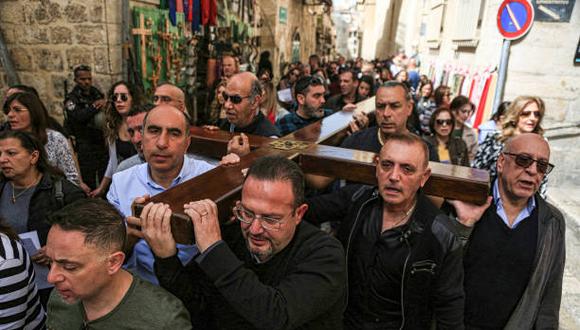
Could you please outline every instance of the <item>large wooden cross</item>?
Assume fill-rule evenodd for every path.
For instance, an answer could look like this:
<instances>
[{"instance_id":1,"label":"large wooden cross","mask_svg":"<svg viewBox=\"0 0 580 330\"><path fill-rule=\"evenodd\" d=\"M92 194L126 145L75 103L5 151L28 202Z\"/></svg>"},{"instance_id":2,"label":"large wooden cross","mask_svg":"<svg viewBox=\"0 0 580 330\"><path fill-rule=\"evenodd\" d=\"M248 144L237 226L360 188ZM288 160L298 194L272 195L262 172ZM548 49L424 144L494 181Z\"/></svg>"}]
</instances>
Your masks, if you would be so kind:
<instances>
[{"instance_id":1,"label":"large wooden cross","mask_svg":"<svg viewBox=\"0 0 580 330\"><path fill-rule=\"evenodd\" d=\"M144 15L142 12L139 16L139 27L135 28L131 30L132 35L140 37L140 46L141 68L141 72L143 81L145 81L147 76L147 55L146 51L147 43L147 37L152 35L152 30L146 28Z\"/></svg>"},{"instance_id":2,"label":"large wooden cross","mask_svg":"<svg viewBox=\"0 0 580 330\"><path fill-rule=\"evenodd\" d=\"M348 124L352 117L352 113L341 111L292 133L278 140L257 136L249 136L251 151L247 156L242 157L239 165L227 167L221 166L194 178L153 197L151 201L168 203L176 216L172 220L172 231L177 242L182 243L193 243L193 233L191 222L183 212L183 205L188 202L209 198L218 204L220 219L229 219L233 205L239 198L244 177L242 170L248 168L258 158L268 155L280 155L296 161L305 173L340 178L372 185L376 184L374 157L374 153L335 147L346 137ZM487 171L452 165L430 162L432 174L424 188L425 194L452 199L457 199L483 205L489 190L489 175ZM217 158L226 154L227 143L234 134L224 131L209 131L195 126L192 130L191 152ZM366 112L374 110L374 97L357 104L358 108ZM278 146L289 147L299 141L303 148L284 150L273 146L274 141ZM142 206L135 205L134 213L139 214Z\"/></svg>"}]
</instances>

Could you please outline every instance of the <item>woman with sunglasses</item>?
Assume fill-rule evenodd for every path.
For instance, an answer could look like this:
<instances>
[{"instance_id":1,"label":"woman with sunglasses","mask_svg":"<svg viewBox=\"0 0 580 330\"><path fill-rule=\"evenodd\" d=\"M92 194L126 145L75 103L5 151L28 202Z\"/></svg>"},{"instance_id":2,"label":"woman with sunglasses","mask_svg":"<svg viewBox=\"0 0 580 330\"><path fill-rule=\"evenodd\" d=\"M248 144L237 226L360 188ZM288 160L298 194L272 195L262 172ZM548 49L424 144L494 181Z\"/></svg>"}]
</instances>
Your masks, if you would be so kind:
<instances>
[{"instance_id":1,"label":"woman with sunglasses","mask_svg":"<svg viewBox=\"0 0 580 330\"><path fill-rule=\"evenodd\" d=\"M475 106L467 97L460 95L453 99L450 105L450 108L455 118L455 126L452 135L463 139L467 146L469 158L469 162L473 161L478 147L476 130L466 125L466 123L473 114L475 110Z\"/></svg>"},{"instance_id":2,"label":"woman with sunglasses","mask_svg":"<svg viewBox=\"0 0 580 330\"><path fill-rule=\"evenodd\" d=\"M543 136L543 131L541 124L545 111L545 104L541 98L534 96L518 96L512 102L507 110L501 124L501 133L489 134L480 146L473 162L472 166L476 168L488 170L492 179L497 176L496 163L505 141L514 136L524 133L535 133ZM540 194L544 197L546 196L547 182L547 176L545 176L540 188Z\"/></svg>"},{"instance_id":3,"label":"woman with sunglasses","mask_svg":"<svg viewBox=\"0 0 580 330\"><path fill-rule=\"evenodd\" d=\"M453 136L452 134L455 124L455 119L453 114L448 108L438 108L433 114L430 121L430 128L434 135L425 137L424 138L426 142L434 147L437 151L439 162L444 163L463 166L469 166L469 161L467 153L467 147L464 141L459 137Z\"/></svg>"},{"instance_id":4,"label":"woman with sunglasses","mask_svg":"<svg viewBox=\"0 0 580 330\"><path fill-rule=\"evenodd\" d=\"M105 139L108 143L109 155L109 161L103 179L97 188L89 193L89 197L99 197L105 194L112 180L112 176L115 172L118 165L123 160L131 157L137 153L133 145L130 141L130 136L127 128L126 119L127 115L134 106L139 105L140 98L135 88L130 84L124 81L119 81L112 85L108 93L109 99L105 109L105 125L104 129Z\"/></svg>"},{"instance_id":5,"label":"woman with sunglasses","mask_svg":"<svg viewBox=\"0 0 580 330\"><path fill-rule=\"evenodd\" d=\"M6 116L11 130L18 131L24 131L32 133L43 144L48 157L48 161L63 172L68 180L80 186L82 184L82 180L76 163L75 163L73 150L67 138L62 134L48 127L48 120L44 106L38 97L33 93L15 93L9 96L4 105L3 111Z\"/></svg>"},{"instance_id":6,"label":"woman with sunglasses","mask_svg":"<svg viewBox=\"0 0 580 330\"><path fill-rule=\"evenodd\" d=\"M37 232L41 248L32 257L32 261L40 265L47 266L49 261L45 254L44 247L50 227L47 218L49 214L79 199L85 198L85 193L78 187L65 179L61 171L50 164L45 149L42 144L33 134L23 131L5 131L0 134L0 215L17 234L33 231ZM40 291L41 297L44 303L47 301L50 289Z\"/></svg>"}]
</instances>

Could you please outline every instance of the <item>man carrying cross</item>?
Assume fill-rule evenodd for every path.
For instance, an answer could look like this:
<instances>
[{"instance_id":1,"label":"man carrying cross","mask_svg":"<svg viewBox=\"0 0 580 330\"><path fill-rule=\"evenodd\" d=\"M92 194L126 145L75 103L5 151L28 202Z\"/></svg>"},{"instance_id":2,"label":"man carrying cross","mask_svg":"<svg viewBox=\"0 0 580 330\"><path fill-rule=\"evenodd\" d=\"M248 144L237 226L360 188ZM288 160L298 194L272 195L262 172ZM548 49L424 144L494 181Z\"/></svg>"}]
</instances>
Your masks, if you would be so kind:
<instances>
[{"instance_id":1,"label":"man carrying cross","mask_svg":"<svg viewBox=\"0 0 580 330\"><path fill-rule=\"evenodd\" d=\"M344 315L346 329L429 329L434 320L438 328L449 329L463 329L464 292L461 284L463 280L462 248L452 231L453 227L449 219L438 210L421 191L431 174L428 164L428 152L426 144L416 134L390 134L376 159L376 174L378 186L349 185L334 193L311 198L307 202L309 208L304 220L318 224L327 221L341 221L337 237L342 242L347 254L348 288L348 305Z\"/></svg>"},{"instance_id":2,"label":"man carrying cross","mask_svg":"<svg viewBox=\"0 0 580 330\"><path fill-rule=\"evenodd\" d=\"M300 221L308 207L304 202L304 176L297 164L283 157L264 157L256 161L250 168L242 188L241 199L233 210L238 222L220 227L216 203L208 199L185 204L185 213L192 218L196 243L201 254L185 266L176 256L177 252L170 225L171 208L162 203L146 205L141 215L140 224L143 235L155 254L155 269L161 285L180 298L190 310L195 329L341 329L346 289L346 278L344 253L340 243L310 224Z\"/></svg>"}]
</instances>

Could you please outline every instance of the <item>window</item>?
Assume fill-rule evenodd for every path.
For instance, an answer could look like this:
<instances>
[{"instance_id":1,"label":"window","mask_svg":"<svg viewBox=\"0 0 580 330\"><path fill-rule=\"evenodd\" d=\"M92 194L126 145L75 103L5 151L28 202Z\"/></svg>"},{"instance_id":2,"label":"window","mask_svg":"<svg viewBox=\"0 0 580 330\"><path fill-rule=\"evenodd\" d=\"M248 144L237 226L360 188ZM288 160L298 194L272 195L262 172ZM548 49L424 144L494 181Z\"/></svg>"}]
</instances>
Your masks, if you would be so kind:
<instances>
[{"instance_id":1,"label":"window","mask_svg":"<svg viewBox=\"0 0 580 330\"><path fill-rule=\"evenodd\" d=\"M456 12L454 25L452 35L453 42L456 48L461 47L476 47L479 40L486 0L462 0L456 2Z\"/></svg>"}]
</instances>

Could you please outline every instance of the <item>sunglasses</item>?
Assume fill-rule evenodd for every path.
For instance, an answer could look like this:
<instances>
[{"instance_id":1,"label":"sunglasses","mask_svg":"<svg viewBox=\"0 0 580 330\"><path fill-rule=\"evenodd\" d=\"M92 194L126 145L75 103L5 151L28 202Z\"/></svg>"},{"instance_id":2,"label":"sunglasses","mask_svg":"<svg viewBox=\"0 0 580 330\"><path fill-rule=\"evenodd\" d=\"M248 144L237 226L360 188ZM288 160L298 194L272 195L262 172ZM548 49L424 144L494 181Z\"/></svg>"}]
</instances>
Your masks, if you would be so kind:
<instances>
[{"instance_id":1,"label":"sunglasses","mask_svg":"<svg viewBox=\"0 0 580 330\"><path fill-rule=\"evenodd\" d=\"M540 111L522 111L520 115L522 117L528 117L532 115L537 118L540 118L541 116L541 115Z\"/></svg>"},{"instance_id":2,"label":"sunglasses","mask_svg":"<svg viewBox=\"0 0 580 330\"><path fill-rule=\"evenodd\" d=\"M243 99L251 97L249 96L241 96L236 94L234 95L230 95L225 92L222 92L222 97L224 98L224 102L227 102L229 99L233 104L237 104L236 105L241 103Z\"/></svg>"},{"instance_id":3,"label":"sunglasses","mask_svg":"<svg viewBox=\"0 0 580 330\"><path fill-rule=\"evenodd\" d=\"M452 120L450 119L437 119L436 121L437 125L444 126L450 126L452 124Z\"/></svg>"},{"instance_id":4,"label":"sunglasses","mask_svg":"<svg viewBox=\"0 0 580 330\"><path fill-rule=\"evenodd\" d=\"M523 154L517 154L504 152L503 155L515 156L515 163L519 166L523 168L527 168L531 166L536 161L536 167L537 171L543 174L548 174L552 171L555 166L552 164L544 160L537 160L527 155Z\"/></svg>"},{"instance_id":5,"label":"sunglasses","mask_svg":"<svg viewBox=\"0 0 580 330\"><path fill-rule=\"evenodd\" d=\"M119 101L126 102L128 99L128 94L126 93L114 93L112 96L112 101L115 102Z\"/></svg>"},{"instance_id":6,"label":"sunglasses","mask_svg":"<svg viewBox=\"0 0 580 330\"><path fill-rule=\"evenodd\" d=\"M162 95L154 95L153 98L153 102L156 103L160 102L161 103L167 103L172 102L172 98L170 96Z\"/></svg>"}]
</instances>

